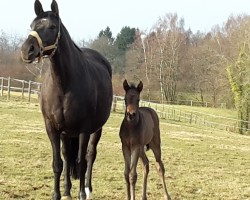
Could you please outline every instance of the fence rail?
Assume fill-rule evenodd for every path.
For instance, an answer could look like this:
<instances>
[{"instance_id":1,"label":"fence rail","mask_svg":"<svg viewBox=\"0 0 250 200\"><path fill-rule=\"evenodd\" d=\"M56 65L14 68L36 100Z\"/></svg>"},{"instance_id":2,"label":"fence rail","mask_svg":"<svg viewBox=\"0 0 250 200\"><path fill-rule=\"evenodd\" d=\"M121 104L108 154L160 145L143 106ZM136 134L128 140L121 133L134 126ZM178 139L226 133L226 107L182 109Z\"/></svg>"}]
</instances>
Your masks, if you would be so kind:
<instances>
[{"instance_id":1,"label":"fence rail","mask_svg":"<svg viewBox=\"0 0 250 200\"><path fill-rule=\"evenodd\" d=\"M28 101L32 100L31 99L31 94L35 94L39 96L42 83L31 81L20 80L18 79L7 77L9 78L1 77L0 78L0 96L4 96L4 91L8 92L7 93L7 99L9 100L11 96L11 92L21 92L22 98L23 99L26 92L28 95Z\"/></svg>"}]
</instances>

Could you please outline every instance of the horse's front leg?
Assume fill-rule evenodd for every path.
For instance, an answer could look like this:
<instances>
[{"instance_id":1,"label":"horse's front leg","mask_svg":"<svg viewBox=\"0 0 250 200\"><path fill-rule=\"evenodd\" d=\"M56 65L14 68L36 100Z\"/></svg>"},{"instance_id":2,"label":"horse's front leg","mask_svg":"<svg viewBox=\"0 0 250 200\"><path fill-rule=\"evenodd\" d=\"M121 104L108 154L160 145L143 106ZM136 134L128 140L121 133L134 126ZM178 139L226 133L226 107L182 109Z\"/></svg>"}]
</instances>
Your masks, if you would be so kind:
<instances>
[{"instance_id":1,"label":"horse's front leg","mask_svg":"<svg viewBox=\"0 0 250 200\"><path fill-rule=\"evenodd\" d=\"M60 132L55 129L49 122L48 120L45 121L46 129L47 133L51 143L52 148L53 158L52 164L54 175L54 189L53 200L59 200L61 199L60 188L60 178L63 168L63 162L60 155Z\"/></svg>"},{"instance_id":2,"label":"horse's front leg","mask_svg":"<svg viewBox=\"0 0 250 200\"><path fill-rule=\"evenodd\" d=\"M96 132L92 134L91 133L90 139L88 144L87 155L86 154L87 164L86 181L85 190L87 197L87 199L92 199L92 173L93 165L95 161L97 153L97 149L96 149L102 133L102 129L101 129Z\"/></svg>"},{"instance_id":3,"label":"horse's front leg","mask_svg":"<svg viewBox=\"0 0 250 200\"><path fill-rule=\"evenodd\" d=\"M143 150L143 147L136 147L131 150L131 161L129 177L130 186L131 200L135 200L135 187L137 180L137 174L136 167L137 169L138 160L142 150Z\"/></svg>"},{"instance_id":4,"label":"horse's front leg","mask_svg":"<svg viewBox=\"0 0 250 200\"><path fill-rule=\"evenodd\" d=\"M80 185L79 196L79 200L86 200L85 185L85 175L87 167L86 154L87 149L90 136L90 134L88 133L80 133L79 136L79 146L78 157L77 161L79 165L80 179Z\"/></svg>"},{"instance_id":5,"label":"horse's front leg","mask_svg":"<svg viewBox=\"0 0 250 200\"><path fill-rule=\"evenodd\" d=\"M65 190L63 195L62 200L70 200L72 199L70 191L72 186L71 180L70 177L70 160L72 155L69 155L72 153L71 148L72 148L71 145L70 140L71 142L71 138L68 138L64 136L61 136L62 144L62 151L64 158L64 186Z\"/></svg>"},{"instance_id":6,"label":"horse's front leg","mask_svg":"<svg viewBox=\"0 0 250 200\"><path fill-rule=\"evenodd\" d=\"M126 183L127 195L127 200L130 200L131 199L130 186L129 176L131 161L131 153L129 149L126 145L122 145L122 149L125 163L125 166L124 175Z\"/></svg>"}]
</instances>

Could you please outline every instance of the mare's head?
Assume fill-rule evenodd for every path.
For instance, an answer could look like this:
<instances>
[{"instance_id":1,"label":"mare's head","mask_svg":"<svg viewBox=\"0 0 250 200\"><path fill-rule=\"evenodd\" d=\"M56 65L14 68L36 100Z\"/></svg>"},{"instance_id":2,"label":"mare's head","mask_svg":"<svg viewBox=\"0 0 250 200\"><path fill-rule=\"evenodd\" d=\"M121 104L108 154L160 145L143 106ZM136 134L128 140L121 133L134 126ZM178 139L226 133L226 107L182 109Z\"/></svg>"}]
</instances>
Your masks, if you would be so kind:
<instances>
[{"instance_id":1,"label":"mare's head","mask_svg":"<svg viewBox=\"0 0 250 200\"><path fill-rule=\"evenodd\" d=\"M21 54L22 58L24 61L29 63L33 62L36 58L40 58L44 56L54 54L57 48L59 37L60 39L60 22L58 6L55 0L52 1L51 7L51 11L44 12L42 5L39 0L36 0L34 6L36 17L31 24L31 32L30 32L28 37L22 46L21 50Z\"/></svg>"},{"instance_id":2,"label":"mare's head","mask_svg":"<svg viewBox=\"0 0 250 200\"><path fill-rule=\"evenodd\" d=\"M143 84L140 80L140 83L136 86L132 84L133 85L129 85L127 81L128 80L124 80L123 85L123 87L126 93L125 96L125 102L126 108L125 113L125 117L127 120L128 121L132 121L137 118L136 117L138 112L139 106L140 96L140 92L141 92L143 88Z\"/></svg>"}]
</instances>

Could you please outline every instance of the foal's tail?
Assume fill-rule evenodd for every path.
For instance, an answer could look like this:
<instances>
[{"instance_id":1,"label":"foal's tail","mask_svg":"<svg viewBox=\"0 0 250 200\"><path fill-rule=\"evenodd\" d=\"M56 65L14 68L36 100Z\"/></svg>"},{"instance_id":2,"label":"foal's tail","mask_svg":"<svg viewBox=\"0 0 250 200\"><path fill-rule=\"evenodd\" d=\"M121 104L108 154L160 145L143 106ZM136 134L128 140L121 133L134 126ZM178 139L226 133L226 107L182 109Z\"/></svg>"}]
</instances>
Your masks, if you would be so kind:
<instances>
[{"instance_id":1,"label":"foal's tail","mask_svg":"<svg viewBox=\"0 0 250 200\"><path fill-rule=\"evenodd\" d=\"M70 169L70 173L73 179L79 179L80 176L79 171L79 166L77 162L78 151L79 147L79 141L78 137L74 138L70 138L71 142L70 140L70 147L69 154L68 154L70 157L69 163Z\"/></svg>"}]
</instances>

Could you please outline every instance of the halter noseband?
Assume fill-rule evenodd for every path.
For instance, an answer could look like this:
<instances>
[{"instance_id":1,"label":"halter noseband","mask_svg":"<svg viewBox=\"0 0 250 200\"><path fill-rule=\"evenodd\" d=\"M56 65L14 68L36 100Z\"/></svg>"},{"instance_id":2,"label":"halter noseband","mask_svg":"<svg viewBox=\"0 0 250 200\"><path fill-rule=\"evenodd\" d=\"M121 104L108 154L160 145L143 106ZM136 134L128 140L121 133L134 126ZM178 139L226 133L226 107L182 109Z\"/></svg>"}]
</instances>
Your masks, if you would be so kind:
<instances>
[{"instance_id":1,"label":"halter noseband","mask_svg":"<svg viewBox=\"0 0 250 200\"><path fill-rule=\"evenodd\" d=\"M38 31L32 31L28 34L36 38L40 49L40 54L38 58L38 62L40 62L41 58L43 58L45 56L44 53L45 52L53 49L52 53L48 56L53 57L57 49L59 40L61 35L61 31L60 28L61 22L59 17L59 28L56 40L54 44L44 47L43 44L43 42L41 38L37 32Z\"/></svg>"}]
</instances>

